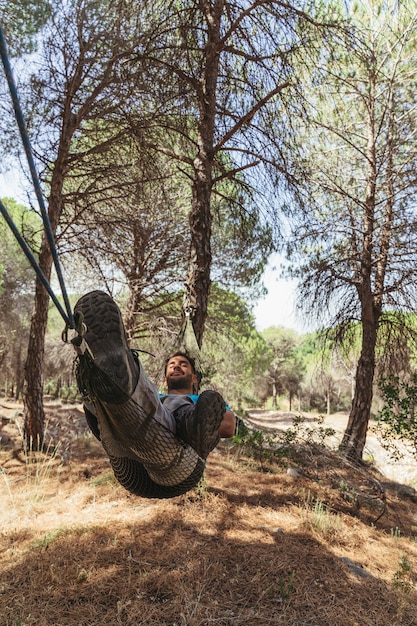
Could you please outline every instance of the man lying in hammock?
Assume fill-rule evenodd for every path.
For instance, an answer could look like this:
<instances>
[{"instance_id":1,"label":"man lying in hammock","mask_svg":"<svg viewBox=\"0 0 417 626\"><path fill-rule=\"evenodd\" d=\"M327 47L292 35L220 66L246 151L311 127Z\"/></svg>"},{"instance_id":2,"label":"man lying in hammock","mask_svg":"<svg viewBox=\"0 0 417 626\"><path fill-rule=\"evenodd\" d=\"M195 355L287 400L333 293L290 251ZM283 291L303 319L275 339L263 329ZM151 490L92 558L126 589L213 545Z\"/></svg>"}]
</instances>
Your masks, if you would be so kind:
<instances>
[{"instance_id":1,"label":"man lying in hammock","mask_svg":"<svg viewBox=\"0 0 417 626\"><path fill-rule=\"evenodd\" d=\"M176 353L166 360L165 378L168 394L160 397L155 386L147 377L136 353L129 348L119 308L110 296L101 291L94 291L82 297L75 306L74 313L76 320L82 319L85 329L82 343L78 346L77 383L83 397L86 419L93 433L101 442L110 460L115 476L124 487L134 494L154 498L170 498L186 492L198 483L204 471L206 458L219 442L220 437L230 437L234 435L236 419L234 413L229 410L220 394L209 389L193 397L193 386L197 379L193 361L183 353Z\"/></svg>"}]
</instances>

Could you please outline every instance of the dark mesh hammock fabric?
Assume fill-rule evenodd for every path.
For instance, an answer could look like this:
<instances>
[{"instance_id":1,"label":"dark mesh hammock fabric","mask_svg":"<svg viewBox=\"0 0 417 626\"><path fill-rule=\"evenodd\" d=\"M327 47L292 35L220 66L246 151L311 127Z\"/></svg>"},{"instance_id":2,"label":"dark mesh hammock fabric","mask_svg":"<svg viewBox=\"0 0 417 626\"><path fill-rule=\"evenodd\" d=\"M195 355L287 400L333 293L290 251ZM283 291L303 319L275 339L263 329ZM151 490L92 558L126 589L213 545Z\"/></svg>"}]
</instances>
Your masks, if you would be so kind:
<instances>
[{"instance_id":1,"label":"dark mesh hammock fabric","mask_svg":"<svg viewBox=\"0 0 417 626\"><path fill-rule=\"evenodd\" d=\"M201 479L205 467L204 463L200 458L192 474L182 482L176 485L167 486L159 485L152 480L142 464L130 458L118 458L109 456L109 458L115 477L123 487L133 494L147 498L152 498L165 499L175 497L183 494L194 488Z\"/></svg>"}]
</instances>

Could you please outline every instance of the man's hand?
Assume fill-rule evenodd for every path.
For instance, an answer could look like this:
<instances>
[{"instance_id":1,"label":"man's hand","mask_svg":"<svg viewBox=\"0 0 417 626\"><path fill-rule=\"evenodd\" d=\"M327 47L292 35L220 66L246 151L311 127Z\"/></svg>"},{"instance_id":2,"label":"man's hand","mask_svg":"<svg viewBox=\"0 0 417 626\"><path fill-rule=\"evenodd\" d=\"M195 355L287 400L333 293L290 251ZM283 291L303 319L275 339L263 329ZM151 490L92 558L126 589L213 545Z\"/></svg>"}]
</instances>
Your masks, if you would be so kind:
<instances>
[{"instance_id":1,"label":"man's hand","mask_svg":"<svg viewBox=\"0 0 417 626\"><path fill-rule=\"evenodd\" d=\"M220 425L218 430L220 437L225 438L230 438L234 436L236 427L236 418L234 413L230 410L226 410L224 417Z\"/></svg>"}]
</instances>

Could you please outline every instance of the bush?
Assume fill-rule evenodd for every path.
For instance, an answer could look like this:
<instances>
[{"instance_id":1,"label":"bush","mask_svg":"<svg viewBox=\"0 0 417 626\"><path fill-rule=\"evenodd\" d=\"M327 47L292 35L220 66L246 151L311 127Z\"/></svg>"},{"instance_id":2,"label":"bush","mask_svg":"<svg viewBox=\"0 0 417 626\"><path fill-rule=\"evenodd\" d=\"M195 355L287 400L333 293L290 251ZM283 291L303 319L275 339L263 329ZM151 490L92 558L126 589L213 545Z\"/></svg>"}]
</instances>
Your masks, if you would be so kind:
<instances>
[{"instance_id":1,"label":"bush","mask_svg":"<svg viewBox=\"0 0 417 626\"><path fill-rule=\"evenodd\" d=\"M408 382L400 380L399 376L391 376L381 379L378 383L382 398L383 406L377 417L377 421L382 422L385 426L385 433L387 437L393 436L399 439L406 439L412 443L417 454L417 424L415 410L417 403L417 374L413 374Z\"/></svg>"}]
</instances>

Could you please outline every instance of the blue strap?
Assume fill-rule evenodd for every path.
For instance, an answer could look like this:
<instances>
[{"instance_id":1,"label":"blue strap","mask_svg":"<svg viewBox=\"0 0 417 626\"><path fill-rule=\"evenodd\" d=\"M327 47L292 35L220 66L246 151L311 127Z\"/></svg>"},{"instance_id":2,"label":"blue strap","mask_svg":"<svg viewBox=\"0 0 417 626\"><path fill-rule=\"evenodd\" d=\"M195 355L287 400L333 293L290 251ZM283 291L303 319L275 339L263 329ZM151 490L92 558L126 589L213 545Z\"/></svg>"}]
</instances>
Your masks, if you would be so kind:
<instances>
[{"instance_id":1,"label":"blue strap","mask_svg":"<svg viewBox=\"0 0 417 626\"><path fill-rule=\"evenodd\" d=\"M6 42L4 38L3 31L0 24L0 52L13 104L16 119L25 151L34 187L40 209L47 238L49 244L61 290L66 308L67 312L66 315L61 306L58 307L59 311L70 328L75 328L74 319L64 282L51 225L45 205L40 183L36 169L28 133L20 105L16 87L8 57ZM54 295L47 279L38 265L26 243L21 236L17 236L16 229L11 226L12 221L10 216L6 217L7 211L2 204L1 211L7 222L12 229L22 248L54 302L56 306L58 301ZM29 251L32 260L28 255Z\"/></svg>"}]
</instances>

